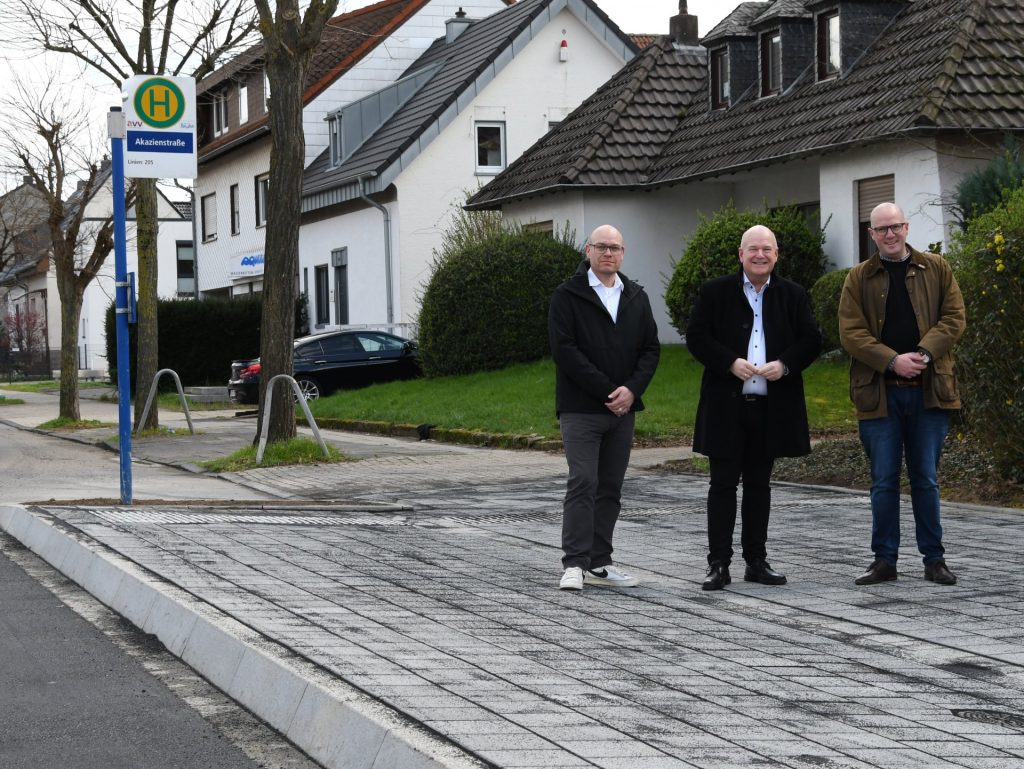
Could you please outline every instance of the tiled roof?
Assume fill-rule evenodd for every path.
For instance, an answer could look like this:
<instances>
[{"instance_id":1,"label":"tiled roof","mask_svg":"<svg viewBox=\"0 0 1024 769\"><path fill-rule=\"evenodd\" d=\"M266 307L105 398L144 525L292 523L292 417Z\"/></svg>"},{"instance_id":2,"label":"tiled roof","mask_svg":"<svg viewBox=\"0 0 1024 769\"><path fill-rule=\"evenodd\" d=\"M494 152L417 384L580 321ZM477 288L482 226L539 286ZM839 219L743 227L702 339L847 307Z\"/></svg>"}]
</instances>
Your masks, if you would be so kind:
<instances>
[{"instance_id":1,"label":"tiled roof","mask_svg":"<svg viewBox=\"0 0 1024 769\"><path fill-rule=\"evenodd\" d=\"M182 219L191 220L193 216L193 207L191 201L169 201L174 209L181 215Z\"/></svg>"},{"instance_id":2,"label":"tiled roof","mask_svg":"<svg viewBox=\"0 0 1024 769\"><path fill-rule=\"evenodd\" d=\"M755 34L750 30L750 26L756 18L765 12L772 3L768 0L761 2L744 2L740 4L705 35L702 41L705 44L716 40L739 36L749 37Z\"/></svg>"},{"instance_id":3,"label":"tiled roof","mask_svg":"<svg viewBox=\"0 0 1024 769\"><path fill-rule=\"evenodd\" d=\"M330 203L321 196L329 191L340 200L359 196L354 191L357 177L375 175L372 189L383 189L392 179L385 174L390 170L392 177L428 142L510 61L518 47L513 45L521 35L529 35L541 28L563 8L578 3L585 6L588 23L600 22L608 30L607 41L612 44L617 38L625 56L637 52L632 42L592 0L521 0L506 9L471 24L458 38L448 45L435 44L407 71L407 75L439 64L435 74L378 130L337 167L330 168L329 152L325 150L306 170L303 185L304 211ZM340 187L353 188L347 191L339 191Z\"/></svg>"},{"instance_id":4,"label":"tiled roof","mask_svg":"<svg viewBox=\"0 0 1024 769\"><path fill-rule=\"evenodd\" d=\"M824 82L804 81L786 95L747 101L728 110L709 110L705 101L701 112L687 117L668 144L652 171L652 182L700 178L748 167L860 145L925 129L1019 129L1024 126L1024 89L1020 87L1024 48L1024 6L1017 0L916 0L905 8L884 34L845 77Z\"/></svg>"},{"instance_id":5,"label":"tiled roof","mask_svg":"<svg viewBox=\"0 0 1024 769\"><path fill-rule=\"evenodd\" d=\"M489 207L506 198L535 193L563 186L617 185L643 184L652 163L678 123L679 115L702 97L705 57L694 50L677 51L668 37L659 37L593 95L493 181L470 199L470 208Z\"/></svg>"},{"instance_id":6,"label":"tiled roof","mask_svg":"<svg viewBox=\"0 0 1024 769\"><path fill-rule=\"evenodd\" d=\"M304 104L310 101L387 38L390 34L430 0L383 0L372 5L334 17L325 26L320 43L314 51L307 76ZM263 68L263 43L259 42L196 84L199 97L243 73ZM207 154L248 134L266 130L268 118L264 116L237 127L201 148L200 153Z\"/></svg>"},{"instance_id":7,"label":"tiled roof","mask_svg":"<svg viewBox=\"0 0 1024 769\"><path fill-rule=\"evenodd\" d=\"M767 22L783 19L797 19L804 18L809 19L813 18L813 13L808 10L803 0L776 0L768 8L754 19L751 24L755 26Z\"/></svg>"},{"instance_id":8,"label":"tiled roof","mask_svg":"<svg viewBox=\"0 0 1024 769\"><path fill-rule=\"evenodd\" d=\"M669 138L662 143L657 130L646 135L645 155L655 156L641 171L617 154L618 165L591 145L604 149L614 131L598 115L611 106L641 62L630 63L557 128L478 193L471 201L474 207L492 207L496 202L523 197L564 185L651 186L697 180L749 168L910 135L947 131L1024 130L1024 88L1020 87L1024 63L1024 5L1018 0L913 0L845 77L817 83L809 75L784 95L747 100L729 109L710 110L706 67L682 66L666 86L689 95ZM741 12L753 21L747 2L723 22L731 35L740 31L729 22ZM656 84L654 80L642 80L632 98L637 99ZM652 128L662 129L663 121L651 121ZM613 141L609 151L629 142Z\"/></svg>"},{"instance_id":9,"label":"tiled roof","mask_svg":"<svg viewBox=\"0 0 1024 769\"><path fill-rule=\"evenodd\" d=\"M307 78L307 100L313 96L309 91L325 78L332 81L386 37L387 32L398 26L430 0L382 0L371 5L333 17L324 28L321 40L312 57ZM198 83L196 92L201 94L234 77L240 72L263 66L263 43L259 42Z\"/></svg>"},{"instance_id":10,"label":"tiled roof","mask_svg":"<svg viewBox=\"0 0 1024 769\"><path fill-rule=\"evenodd\" d=\"M658 35L654 34L630 33L629 37L630 37L636 47L641 50L645 48L658 39Z\"/></svg>"}]
</instances>

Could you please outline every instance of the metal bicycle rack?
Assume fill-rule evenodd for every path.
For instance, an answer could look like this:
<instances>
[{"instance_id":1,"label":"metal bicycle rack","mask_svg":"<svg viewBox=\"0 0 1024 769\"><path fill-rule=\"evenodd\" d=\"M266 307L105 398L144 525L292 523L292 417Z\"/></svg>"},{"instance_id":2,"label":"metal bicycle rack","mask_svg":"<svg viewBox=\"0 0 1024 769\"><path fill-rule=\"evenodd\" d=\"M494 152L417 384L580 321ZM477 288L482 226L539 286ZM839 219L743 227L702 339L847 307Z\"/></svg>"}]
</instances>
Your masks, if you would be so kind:
<instances>
[{"instance_id":1,"label":"metal bicycle rack","mask_svg":"<svg viewBox=\"0 0 1024 769\"><path fill-rule=\"evenodd\" d=\"M310 411L306 400L294 378L287 374L278 374L271 378L267 385L265 400L264 415L262 422L259 442L256 457L256 464L261 465L267 441L267 435L269 427L269 415L271 411L274 389L273 384L280 379L286 379L291 385L297 401L300 405L325 458L329 458L330 454Z\"/></svg>"},{"instance_id":2,"label":"metal bicycle rack","mask_svg":"<svg viewBox=\"0 0 1024 769\"><path fill-rule=\"evenodd\" d=\"M176 372L170 369L161 369L155 375L148 396L142 416L138 423L141 426L145 424L151 407L157 391L157 384L161 376L169 373L173 378L179 397L191 434L195 436L195 431L187 403L179 377Z\"/></svg>"}]
</instances>

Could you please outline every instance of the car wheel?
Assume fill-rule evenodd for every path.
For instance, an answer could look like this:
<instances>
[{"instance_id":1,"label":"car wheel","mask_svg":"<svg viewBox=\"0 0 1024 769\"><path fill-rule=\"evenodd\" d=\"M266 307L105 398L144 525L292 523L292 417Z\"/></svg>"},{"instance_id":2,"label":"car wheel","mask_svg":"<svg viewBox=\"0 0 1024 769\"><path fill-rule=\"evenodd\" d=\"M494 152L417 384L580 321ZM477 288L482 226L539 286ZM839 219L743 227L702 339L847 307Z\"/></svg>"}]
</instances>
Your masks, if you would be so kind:
<instances>
[{"instance_id":1,"label":"car wheel","mask_svg":"<svg viewBox=\"0 0 1024 769\"><path fill-rule=\"evenodd\" d=\"M310 377L300 376L295 378L298 386L305 400L315 400L319 398L321 394L320 386L316 380Z\"/></svg>"}]
</instances>

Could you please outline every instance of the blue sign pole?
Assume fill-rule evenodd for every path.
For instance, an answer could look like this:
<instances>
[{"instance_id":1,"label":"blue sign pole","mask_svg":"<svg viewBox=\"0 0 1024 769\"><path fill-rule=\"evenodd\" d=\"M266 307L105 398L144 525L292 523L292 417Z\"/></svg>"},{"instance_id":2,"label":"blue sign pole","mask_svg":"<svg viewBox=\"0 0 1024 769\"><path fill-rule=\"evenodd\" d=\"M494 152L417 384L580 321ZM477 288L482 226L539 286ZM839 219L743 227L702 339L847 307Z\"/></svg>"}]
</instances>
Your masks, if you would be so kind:
<instances>
[{"instance_id":1,"label":"blue sign pole","mask_svg":"<svg viewBox=\"0 0 1024 769\"><path fill-rule=\"evenodd\" d=\"M129 306L129 284L127 270L125 188L123 145L125 133L125 122L120 107L112 107L108 115L108 131L111 141L115 252L115 304L119 421L120 486L122 504L132 504L131 431L129 348L129 330L128 326Z\"/></svg>"}]
</instances>

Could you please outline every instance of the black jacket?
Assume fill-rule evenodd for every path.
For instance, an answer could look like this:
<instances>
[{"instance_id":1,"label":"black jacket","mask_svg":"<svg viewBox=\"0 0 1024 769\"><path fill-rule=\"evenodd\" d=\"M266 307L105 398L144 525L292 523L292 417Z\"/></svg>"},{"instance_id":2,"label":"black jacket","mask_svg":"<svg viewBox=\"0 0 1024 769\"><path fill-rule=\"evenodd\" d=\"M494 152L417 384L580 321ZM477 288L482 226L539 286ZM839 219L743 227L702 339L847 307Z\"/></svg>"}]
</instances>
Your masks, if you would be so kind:
<instances>
[{"instance_id":1,"label":"black jacket","mask_svg":"<svg viewBox=\"0 0 1024 769\"><path fill-rule=\"evenodd\" d=\"M701 288L686 334L687 348L704 367L694 434L693 450L711 457L734 457L740 451L736 441L743 383L728 370L736 358L746 358L753 321L753 312L743 290L743 272L733 274L708 281ZM821 345L821 334L813 316L806 291L798 283L773 275L764 290L763 309L767 362L780 360L790 372L775 382L768 382L768 406L765 410L769 457L800 456L810 453L807 415L801 372L817 358Z\"/></svg>"},{"instance_id":2,"label":"black jacket","mask_svg":"<svg viewBox=\"0 0 1024 769\"><path fill-rule=\"evenodd\" d=\"M648 298L643 288L620 272L619 276L624 285L615 323L588 281L589 262L584 260L576 274L557 288L552 297L549 310L549 337L556 370L556 412L609 413L605 404L609 394L623 384L635 395L632 411L644 409L641 397L654 375L660 355L657 328Z\"/></svg>"}]
</instances>

